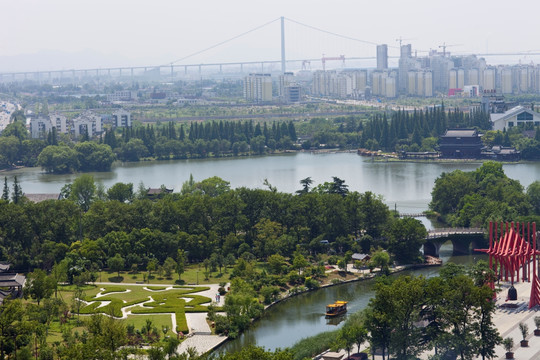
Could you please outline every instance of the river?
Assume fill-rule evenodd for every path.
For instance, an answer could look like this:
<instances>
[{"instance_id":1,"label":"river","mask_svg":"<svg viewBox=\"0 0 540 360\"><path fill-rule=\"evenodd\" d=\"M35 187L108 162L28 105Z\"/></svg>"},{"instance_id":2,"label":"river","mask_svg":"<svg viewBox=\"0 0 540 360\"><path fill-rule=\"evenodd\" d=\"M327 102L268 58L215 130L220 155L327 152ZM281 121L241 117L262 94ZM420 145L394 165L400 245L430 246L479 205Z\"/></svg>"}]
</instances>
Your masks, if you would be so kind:
<instances>
[{"instance_id":1,"label":"river","mask_svg":"<svg viewBox=\"0 0 540 360\"><path fill-rule=\"evenodd\" d=\"M273 350L277 348L283 348L292 346L301 339L326 331L331 331L342 325L343 321L338 324L328 322L324 315L326 305L337 300L348 301L348 314L364 309L374 294L373 288L374 280L366 280L339 285L301 294L286 300L268 309L262 318L254 323L251 328L246 331L236 339L226 343L216 351L223 352L235 352L247 345L253 344ZM459 264L470 264L480 259L487 259L487 255L483 254L452 256L452 248L450 244L444 244L441 248L441 258L445 264L450 261ZM441 267L432 267L408 271L407 273L429 277L437 275ZM340 319L345 320L346 316Z\"/></svg>"}]
</instances>

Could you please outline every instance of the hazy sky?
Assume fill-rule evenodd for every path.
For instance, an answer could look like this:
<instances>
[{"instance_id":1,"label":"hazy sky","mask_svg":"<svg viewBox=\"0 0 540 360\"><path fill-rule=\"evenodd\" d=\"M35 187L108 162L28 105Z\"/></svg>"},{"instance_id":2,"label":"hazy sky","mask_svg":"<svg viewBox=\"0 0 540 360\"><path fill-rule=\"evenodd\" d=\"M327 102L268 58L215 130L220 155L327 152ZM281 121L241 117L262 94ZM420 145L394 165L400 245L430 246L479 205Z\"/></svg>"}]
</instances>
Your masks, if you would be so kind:
<instances>
[{"instance_id":1,"label":"hazy sky","mask_svg":"<svg viewBox=\"0 0 540 360\"><path fill-rule=\"evenodd\" d=\"M540 1L467 0L440 1L436 0L350 0L275 0L269 1L223 0L0 0L0 57L51 51L98 53L122 65L167 64L283 16L314 27L374 43L388 43L390 55L398 55L397 38L412 39L403 42L413 44L413 51L435 49L444 42L450 46L447 50L456 53L473 53L539 50L537 16L540 12ZM319 58L323 55L354 57L375 55L375 45L332 37L291 22L286 22L286 50L288 59ZM183 60L186 64L235 61L243 61L280 58L280 23L276 21L246 36L208 52ZM529 63L532 58L522 57L522 61Z\"/></svg>"}]
</instances>

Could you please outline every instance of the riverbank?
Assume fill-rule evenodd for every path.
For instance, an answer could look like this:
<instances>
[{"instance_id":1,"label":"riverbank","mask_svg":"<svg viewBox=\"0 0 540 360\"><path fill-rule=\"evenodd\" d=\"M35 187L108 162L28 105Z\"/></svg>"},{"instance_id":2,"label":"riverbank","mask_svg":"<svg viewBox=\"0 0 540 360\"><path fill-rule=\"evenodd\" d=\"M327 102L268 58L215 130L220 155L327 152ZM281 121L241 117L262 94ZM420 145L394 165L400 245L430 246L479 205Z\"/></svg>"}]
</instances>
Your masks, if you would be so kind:
<instances>
[{"instance_id":1,"label":"riverbank","mask_svg":"<svg viewBox=\"0 0 540 360\"><path fill-rule=\"evenodd\" d=\"M309 289L305 288L301 291L292 291L284 292L280 298L266 306L261 317L252 321L251 327L236 339L230 339L217 347L214 351L236 351L249 344L261 345L269 349L290 347L302 339L329 330L320 330L319 325L309 326L310 332L301 337L297 334L304 334L303 330L296 332L291 337L296 340L292 343L279 341L280 333L290 333L292 316L298 316L301 312L303 321L327 323L324 317L325 307L328 303L337 300L349 300L343 297L351 286L364 288L369 286L368 280L372 280L381 274L377 271L370 273L368 269L354 269L350 263L347 269L352 270L349 274L350 278L337 282L328 282L315 289ZM369 292L361 291L349 304L349 309L351 313L360 309L369 301L368 296ZM253 331L262 332L267 342L274 337L278 341L271 345L258 344L253 341ZM391 267L391 274L396 274L405 271L415 269L415 265ZM305 303L314 297L320 298L329 298L314 308ZM290 313L285 309L298 302L303 303L300 310L293 305L294 310ZM358 308L357 302L359 298L366 298L361 301L362 307ZM419 267L433 268L433 265L419 264ZM273 309L278 305L284 305L278 309ZM329 271L338 271L333 268ZM276 319L280 323L275 323ZM286 335L289 340L290 335Z\"/></svg>"}]
</instances>

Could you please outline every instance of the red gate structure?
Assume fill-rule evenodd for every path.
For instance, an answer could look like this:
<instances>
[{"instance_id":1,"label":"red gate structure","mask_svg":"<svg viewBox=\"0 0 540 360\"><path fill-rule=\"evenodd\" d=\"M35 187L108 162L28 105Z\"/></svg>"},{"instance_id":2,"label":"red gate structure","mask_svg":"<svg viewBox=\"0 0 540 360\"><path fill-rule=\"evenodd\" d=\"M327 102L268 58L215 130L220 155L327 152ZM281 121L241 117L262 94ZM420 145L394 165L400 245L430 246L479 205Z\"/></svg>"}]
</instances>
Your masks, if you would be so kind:
<instances>
[{"instance_id":1,"label":"red gate structure","mask_svg":"<svg viewBox=\"0 0 540 360\"><path fill-rule=\"evenodd\" d=\"M536 235L536 223L504 223L490 222L489 231L489 249L477 249L475 250L489 254L489 266L499 278L514 283L514 280L520 282L520 271L522 281L532 281L529 305L529 309L540 304L540 280L538 276L537 262L540 251L537 250ZM489 285L494 289L494 282Z\"/></svg>"}]
</instances>

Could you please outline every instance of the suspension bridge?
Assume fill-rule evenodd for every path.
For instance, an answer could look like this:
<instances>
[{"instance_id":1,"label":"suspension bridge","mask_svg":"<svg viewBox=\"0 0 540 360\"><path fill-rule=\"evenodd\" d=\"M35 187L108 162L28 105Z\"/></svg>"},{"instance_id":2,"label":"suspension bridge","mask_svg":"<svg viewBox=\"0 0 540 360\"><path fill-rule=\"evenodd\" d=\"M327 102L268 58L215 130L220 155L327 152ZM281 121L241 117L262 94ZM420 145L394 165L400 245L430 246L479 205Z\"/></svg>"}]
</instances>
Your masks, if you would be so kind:
<instances>
[{"instance_id":1,"label":"suspension bridge","mask_svg":"<svg viewBox=\"0 0 540 360\"><path fill-rule=\"evenodd\" d=\"M268 72L280 64L282 74L289 69L299 69L307 65L311 68L320 65L323 70L327 62L338 62L342 65L356 61L370 61L374 63L375 57L375 47L378 43L337 33L299 22L289 18L279 17L235 36L174 60L165 64L141 66L132 66L58 69L32 71L0 72L0 82L12 82L24 80L31 80L39 82L66 82L70 80L81 80L93 77L111 78L116 77L120 78L144 76L151 77L166 77L172 80L183 77L194 72L200 76L208 69L222 74L227 70L242 74L246 72ZM227 62L214 61L202 63L188 62L196 56L225 45L277 22L281 24L280 59L239 61ZM368 45L369 49L364 48L364 54L331 56L311 57L292 59L286 59L286 24L292 24L322 34L335 38L346 40L355 44ZM521 55L525 56L540 55L540 52L525 52L510 53L476 54L478 56L512 56ZM399 49L399 46L388 45L388 48ZM428 52L422 49L417 52ZM389 56L389 58L397 58L397 56ZM463 56L468 54L459 54Z\"/></svg>"}]
</instances>

